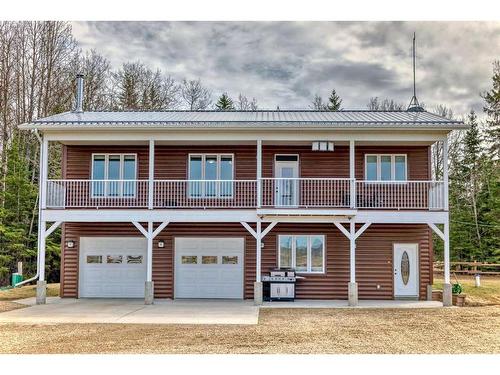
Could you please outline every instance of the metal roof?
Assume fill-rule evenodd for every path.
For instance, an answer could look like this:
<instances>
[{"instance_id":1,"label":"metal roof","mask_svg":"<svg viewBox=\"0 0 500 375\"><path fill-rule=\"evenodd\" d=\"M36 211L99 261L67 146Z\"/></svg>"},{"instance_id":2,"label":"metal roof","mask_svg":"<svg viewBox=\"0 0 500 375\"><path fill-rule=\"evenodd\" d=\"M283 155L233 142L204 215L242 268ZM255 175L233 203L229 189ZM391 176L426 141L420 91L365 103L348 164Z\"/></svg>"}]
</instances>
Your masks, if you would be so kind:
<instances>
[{"instance_id":1,"label":"metal roof","mask_svg":"<svg viewBox=\"0 0 500 375\"><path fill-rule=\"evenodd\" d=\"M250 126L281 127L296 126L355 127L368 125L398 127L415 126L445 128L463 127L463 122L445 118L429 112L349 110L332 111L298 110L257 110L253 111L113 111L83 112L67 112L36 120L20 127L25 128L42 127L47 128L51 125L69 125L69 127L78 126L128 127L132 126L145 127L149 126L184 127L222 127L226 126L245 127Z\"/></svg>"}]
</instances>

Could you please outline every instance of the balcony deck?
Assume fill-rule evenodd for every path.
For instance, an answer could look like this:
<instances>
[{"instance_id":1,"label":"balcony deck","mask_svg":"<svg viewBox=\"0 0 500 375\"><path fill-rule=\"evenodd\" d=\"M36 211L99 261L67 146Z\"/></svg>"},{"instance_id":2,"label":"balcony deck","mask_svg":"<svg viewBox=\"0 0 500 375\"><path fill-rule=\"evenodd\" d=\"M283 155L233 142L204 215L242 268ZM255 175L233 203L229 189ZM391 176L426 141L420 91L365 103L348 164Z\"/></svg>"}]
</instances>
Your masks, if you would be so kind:
<instances>
[{"instance_id":1,"label":"balcony deck","mask_svg":"<svg viewBox=\"0 0 500 375\"><path fill-rule=\"evenodd\" d=\"M45 208L50 209L104 209L108 208L139 209L253 209L259 208L310 209L350 209L367 210L374 209L397 210L426 210L437 211L445 209L445 187L443 181L365 181L346 178L265 178L258 180L154 180L151 184L150 180L47 180Z\"/></svg>"}]
</instances>

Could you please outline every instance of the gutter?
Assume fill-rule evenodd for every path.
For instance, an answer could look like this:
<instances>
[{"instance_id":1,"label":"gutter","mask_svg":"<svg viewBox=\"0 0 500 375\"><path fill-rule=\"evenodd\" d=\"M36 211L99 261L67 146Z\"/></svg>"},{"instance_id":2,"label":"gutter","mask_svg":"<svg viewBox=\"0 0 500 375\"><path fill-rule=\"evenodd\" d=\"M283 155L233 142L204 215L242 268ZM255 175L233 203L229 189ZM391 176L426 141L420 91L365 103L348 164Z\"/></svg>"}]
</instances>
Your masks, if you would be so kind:
<instances>
[{"instance_id":1,"label":"gutter","mask_svg":"<svg viewBox=\"0 0 500 375\"><path fill-rule=\"evenodd\" d=\"M14 287L18 287L29 283L33 281L38 280L40 267L39 261L40 255L40 247L39 247L41 232L41 214L42 216L40 200L41 202L41 188L39 185L38 209L38 229L37 252L37 257L36 274L32 278L24 280L14 285ZM39 184L40 184L42 173L42 167L43 169L42 160L43 160L42 155L43 150L42 143L43 143L42 138L39 133L37 129L34 129L33 132L37 138L40 144L39 167Z\"/></svg>"}]
</instances>

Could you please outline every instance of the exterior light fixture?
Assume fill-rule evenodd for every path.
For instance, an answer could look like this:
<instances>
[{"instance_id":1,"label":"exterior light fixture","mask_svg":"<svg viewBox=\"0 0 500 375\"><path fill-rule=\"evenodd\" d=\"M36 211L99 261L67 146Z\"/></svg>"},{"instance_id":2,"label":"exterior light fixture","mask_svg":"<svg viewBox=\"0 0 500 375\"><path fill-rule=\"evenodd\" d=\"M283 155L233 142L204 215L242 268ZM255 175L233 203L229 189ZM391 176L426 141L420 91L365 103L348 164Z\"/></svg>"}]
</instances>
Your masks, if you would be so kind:
<instances>
[{"instance_id":1,"label":"exterior light fixture","mask_svg":"<svg viewBox=\"0 0 500 375\"><path fill-rule=\"evenodd\" d=\"M334 142L328 141L313 141L312 144L312 150L315 151L334 151Z\"/></svg>"},{"instance_id":2,"label":"exterior light fixture","mask_svg":"<svg viewBox=\"0 0 500 375\"><path fill-rule=\"evenodd\" d=\"M159 240L158 243L158 247L160 248L164 248L165 246L165 242L163 240Z\"/></svg>"},{"instance_id":3,"label":"exterior light fixture","mask_svg":"<svg viewBox=\"0 0 500 375\"><path fill-rule=\"evenodd\" d=\"M66 242L67 249L68 248L74 248L75 244L76 243L72 240L70 240Z\"/></svg>"}]
</instances>

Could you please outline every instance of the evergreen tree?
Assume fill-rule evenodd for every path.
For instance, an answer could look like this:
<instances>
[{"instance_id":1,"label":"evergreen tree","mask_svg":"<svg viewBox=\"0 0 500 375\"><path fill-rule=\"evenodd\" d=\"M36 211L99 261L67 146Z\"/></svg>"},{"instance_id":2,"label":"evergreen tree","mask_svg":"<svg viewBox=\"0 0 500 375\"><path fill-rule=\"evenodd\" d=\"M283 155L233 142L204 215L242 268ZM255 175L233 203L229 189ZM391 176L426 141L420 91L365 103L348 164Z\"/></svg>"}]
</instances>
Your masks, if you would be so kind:
<instances>
[{"instance_id":1,"label":"evergreen tree","mask_svg":"<svg viewBox=\"0 0 500 375\"><path fill-rule=\"evenodd\" d=\"M488 115L487 123L489 128L487 132L488 138L487 140L490 145L490 153L493 158L500 159L500 61L498 60L493 63L492 89L483 95L485 101L484 112Z\"/></svg>"},{"instance_id":2,"label":"evergreen tree","mask_svg":"<svg viewBox=\"0 0 500 375\"><path fill-rule=\"evenodd\" d=\"M216 106L217 110L222 111L230 111L235 109L232 99L229 97L227 93L223 93L219 99L215 106Z\"/></svg>"},{"instance_id":3,"label":"evergreen tree","mask_svg":"<svg viewBox=\"0 0 500 375\"><path fill-rule=\"evenodd\" d=\"M342 99L338 96L335 89L333 89L326 105L326 109L330 111L339 111L341 108Z\"/></svg>"}]
</instances>

